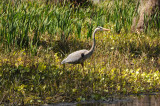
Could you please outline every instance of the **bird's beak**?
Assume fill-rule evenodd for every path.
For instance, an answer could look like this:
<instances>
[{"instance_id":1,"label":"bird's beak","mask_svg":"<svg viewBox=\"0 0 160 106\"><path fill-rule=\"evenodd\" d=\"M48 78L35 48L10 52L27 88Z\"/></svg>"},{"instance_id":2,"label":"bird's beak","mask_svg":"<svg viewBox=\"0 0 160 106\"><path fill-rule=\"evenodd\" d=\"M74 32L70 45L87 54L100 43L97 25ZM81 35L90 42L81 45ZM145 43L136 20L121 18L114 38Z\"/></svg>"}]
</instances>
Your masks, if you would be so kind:
<instances>
[{"instance_id":1,"label":"bird's beak","mask_svg":"<svg viewBox=\"0 0 160 106\"><path fill-rule=\"evenodd\" d=\"M110 29L103 28L104 31L110 31Z\"/></svg>"}]
</instances>

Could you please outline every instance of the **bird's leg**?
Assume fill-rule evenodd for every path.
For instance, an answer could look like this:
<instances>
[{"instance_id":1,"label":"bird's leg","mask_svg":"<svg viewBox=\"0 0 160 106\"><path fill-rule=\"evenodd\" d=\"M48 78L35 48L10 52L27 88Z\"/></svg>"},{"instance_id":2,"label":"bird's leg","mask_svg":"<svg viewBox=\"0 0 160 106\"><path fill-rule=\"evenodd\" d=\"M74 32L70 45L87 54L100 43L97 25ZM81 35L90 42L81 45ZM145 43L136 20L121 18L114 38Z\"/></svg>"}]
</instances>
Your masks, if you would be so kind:
<instances>
[{"instance_id":1,"label":"bird's leg","mask_svg":"<svg viewBox=\"0 0 160 106\"><path fill-rule=\"evenodd\" d=\"M83 77L84 75L84 63L81 63L81 65L83 69Z\"/></svg>"},{"instance_id":2,"label":"bird's leg","mask_svg":"<svg viewBox=\"0 0 160 106\"><path fill-rule=\"evenodd\" d=\"M71 68L71 72L72 70L73 72L74 64L72 64Z\"/></svg>"},{"instance_id":3,"label":"bird's leg","mask_svg":"<svg viewBox=\"0 0 160 106\"><path fill-rule=\"evenodd\" d=\"M81 63L81 66L84 67L84 65L85 64Z\"/></svg>"},{"instance_id":4,"label":"bird's leg","mask_svg":"<svg viewBox=\"0 0 160 106\"><path fill-rule=\"evenodd\" d=\"M65 70L65 64L63 64L63 70Z\"/></svg>"}]
</instances>

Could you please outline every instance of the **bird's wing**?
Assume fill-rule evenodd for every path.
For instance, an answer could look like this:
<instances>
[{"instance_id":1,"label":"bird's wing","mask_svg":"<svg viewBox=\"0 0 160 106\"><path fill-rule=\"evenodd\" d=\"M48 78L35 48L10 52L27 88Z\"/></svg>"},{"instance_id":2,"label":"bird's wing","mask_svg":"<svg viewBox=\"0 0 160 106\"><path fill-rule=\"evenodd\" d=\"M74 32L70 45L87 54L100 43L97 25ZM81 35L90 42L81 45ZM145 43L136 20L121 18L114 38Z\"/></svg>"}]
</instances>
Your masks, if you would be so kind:
<instances>
[{"instance_id":1,"label":"bird's wing","mask_svg":"<svg viewBox=\"0 0 160 106\"><path fill-rule=\"evenodd\" d=\"M79 63L80 63L80 59L81 60L83 56L88 50L84 50L86 49L82 50L76 51L68 55L66 59L65 59L61 62L62 64L65 63L74 63L72 64L76 63L74 64Z\"/></svg>"}]
</instances>

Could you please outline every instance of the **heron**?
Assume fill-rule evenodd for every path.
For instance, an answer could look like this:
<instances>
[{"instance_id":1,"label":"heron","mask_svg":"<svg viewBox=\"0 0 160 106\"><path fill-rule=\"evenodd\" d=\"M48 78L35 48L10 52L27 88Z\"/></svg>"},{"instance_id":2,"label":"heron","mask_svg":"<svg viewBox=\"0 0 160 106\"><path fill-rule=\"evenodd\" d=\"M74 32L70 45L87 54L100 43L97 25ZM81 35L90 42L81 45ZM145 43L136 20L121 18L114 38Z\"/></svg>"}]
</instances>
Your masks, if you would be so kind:
<instances>
[{"instance_id":1,"label":"heron","mask_svg":"<svg viewBox=\"0 0 160 106\"><path fill-rule=\"evenodd\" d=\"M83 68L84 64L84 61L92 55L95 48L96 43L95 38L95 33L98 31L110 31L110 29L108 29L98 26L94 31L92 36L93 40L93 43L90 49L90 50L83 49L81 50L76 51L68 55L61 63L62 64L68 63L69 64L81 64Z\"/></svg>"}]
</instances>

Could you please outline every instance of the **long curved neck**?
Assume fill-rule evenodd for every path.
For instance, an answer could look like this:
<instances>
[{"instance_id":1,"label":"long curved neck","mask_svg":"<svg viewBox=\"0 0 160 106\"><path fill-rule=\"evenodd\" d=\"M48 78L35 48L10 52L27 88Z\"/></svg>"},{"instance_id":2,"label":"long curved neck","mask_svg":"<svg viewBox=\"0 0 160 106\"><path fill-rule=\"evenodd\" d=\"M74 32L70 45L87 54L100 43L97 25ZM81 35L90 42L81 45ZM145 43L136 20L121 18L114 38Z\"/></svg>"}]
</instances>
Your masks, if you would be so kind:
<instances>
[{"instance_id":1,"label":"long curved neck","mask_svg":"<svg viewBox=\"0 0 160 106\"><path fill-rule=\"evenodd\" d=\"M96 43L95 38L95 33L98 31L95 29L92 36L93 40L93 43L91 49L88 51L91 53L93 53Z\"/></svg>"}]
</instances>

